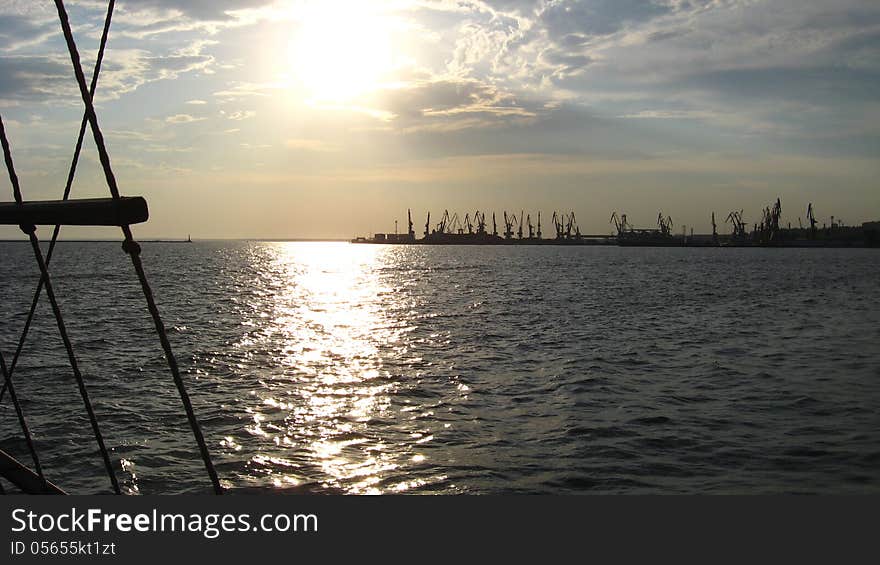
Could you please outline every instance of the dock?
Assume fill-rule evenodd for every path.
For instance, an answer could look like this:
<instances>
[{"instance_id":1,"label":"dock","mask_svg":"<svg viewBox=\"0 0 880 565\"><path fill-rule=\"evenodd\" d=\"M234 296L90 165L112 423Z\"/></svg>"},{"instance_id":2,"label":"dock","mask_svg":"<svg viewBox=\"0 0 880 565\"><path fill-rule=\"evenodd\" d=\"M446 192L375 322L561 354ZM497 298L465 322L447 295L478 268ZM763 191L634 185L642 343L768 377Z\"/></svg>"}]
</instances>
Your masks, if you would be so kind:
<instances>
[{"instance_id":1,"label":"dock","mask_svg":"<svg viewBox=\"0 0 880 565\"><path fill-rule=\"evenodd\" d=\"M421 238L416 236L411 209L407 211L407 233L376 233L371 237L355 237L349 241L356 244L419 245L606 245L626 247L786 247L815 248L880 247L880 221L866 222L858 226L847 226L832 216L830 223L823 223L820 229L811 202L807 208L808 227L798 218L798 227L793 227L790 222L783 228L781 199L777 198L776 202L762 210L760 222L755 222L751 227L745 222L743 210L730 212L724 222L731 224L731 233L719 234L715 214L711 213L712 234L697 234L682 227L681 233L674 233L674 226L671 216L658 212L656 225L648 228L633 226L625 214L612 213L610 223L613 228L608 234L585 234L581 232L574 212L563 213L553 212L551 218L552 228L551 237L544 237L541 212L533 215L522 210L518 213L491 214L491 230L487 214L478 210L463 216L445 210L439 222L433 225L428 211Z\"/></svg>"}]
</instances>

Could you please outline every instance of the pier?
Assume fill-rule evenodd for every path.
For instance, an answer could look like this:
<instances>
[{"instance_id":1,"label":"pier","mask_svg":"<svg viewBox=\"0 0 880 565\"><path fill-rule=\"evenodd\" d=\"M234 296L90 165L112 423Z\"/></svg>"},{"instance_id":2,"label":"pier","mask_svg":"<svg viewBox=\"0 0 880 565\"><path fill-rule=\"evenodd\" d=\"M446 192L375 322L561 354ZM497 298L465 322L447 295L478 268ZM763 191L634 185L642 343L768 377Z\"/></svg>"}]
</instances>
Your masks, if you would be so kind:
<instances>
[{"instance_id":1,"label":"pier","mask_svg":"<svg viewBox=\"0 0 880 565\"><path fill-rule=\"evenodd\" d=\"M356 237L350 241L355 244L428 245L612 245L629 247L880 247L880 221L866 222L859 226L845 226L839 219L818 225L812 203L808 204L806 215L808 226L798 217L798 228L789 223L783 228L781 199L777 198L774 204L762 209L760 222L755 222L750 229L744 218L744 210L730 212L724 222L731 224L730 234L719 234L715 213L711 213L712 234L697 234L683 226L680 234L674 233L675 227L671 216L658 212L656 225L649 228L634 227L625 213L612 212L609 222L614 230L607 234L585 234L581 232L574 212L565 213L553 212L551 218L554 237L544 237L540 211L535 216L522 210L518 214L505 211L499 216L478 211L461 216L445 210L439 222L432 224L430 211L427 215L422 237L416 237L411 209L407 211L407 233L376 233L371 237ZM491 230L487 219L491 217Z\"/></svg>"}]
</instances>

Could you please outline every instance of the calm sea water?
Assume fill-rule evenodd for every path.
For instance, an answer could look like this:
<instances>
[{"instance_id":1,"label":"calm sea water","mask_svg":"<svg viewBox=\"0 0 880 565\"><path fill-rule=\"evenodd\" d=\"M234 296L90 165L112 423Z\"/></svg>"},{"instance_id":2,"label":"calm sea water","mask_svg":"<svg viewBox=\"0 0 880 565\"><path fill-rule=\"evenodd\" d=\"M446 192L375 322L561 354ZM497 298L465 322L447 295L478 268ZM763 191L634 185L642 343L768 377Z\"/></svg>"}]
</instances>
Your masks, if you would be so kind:
<instances>
[{"instance_id":1,"label":"calm sea water","mask_svg":"<svg viewBox=\"0 0 880 565\"><path fill-rule=\"evenodd\" d=\"M880 493L880 254L877 250L769 249L626 249L607 247L399 247L320 243L205 242L190 244L144 243L144 262L223 483L241 492L426 493ZM111 453L127 492L156 493L207 492L210 488L129 262L118 244L61 242L52 265L56 290ZM75 494L110 491L45 297L14 378L49 478ZM39 276L29 247L20 243L0 243L0 348L9 363ZM0 447L29 463L8 396L0 406Z\"/></svg>"}]
</instances>

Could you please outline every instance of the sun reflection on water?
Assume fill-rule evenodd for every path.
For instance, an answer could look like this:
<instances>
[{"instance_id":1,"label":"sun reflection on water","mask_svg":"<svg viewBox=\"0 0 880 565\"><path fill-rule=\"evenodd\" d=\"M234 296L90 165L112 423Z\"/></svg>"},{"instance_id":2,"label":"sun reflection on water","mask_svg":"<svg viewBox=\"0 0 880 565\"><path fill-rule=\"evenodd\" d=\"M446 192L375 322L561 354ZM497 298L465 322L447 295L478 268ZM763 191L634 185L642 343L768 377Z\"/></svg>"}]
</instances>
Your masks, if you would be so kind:
<instances>
[{"instance_id":1,"label":"sun reflection on water","mask_svg":"<svg viewBox=\"0 0 880 565\"><path fill-rule=\"evenodd\" d=\"M330 243L324 244L277 243L271 246L270 263L263 272L272 274L273 281L261 280L259 285L273 290L260 317L264 321L256 332L237 345L243 348L272 350L273 365L265 374L255 375L260 385L254 389L248 410L251 420L245 429L253 441L263 442L260 454L251 458L251 465L268 483L280 488L300 485L308 477L320 476L324 487L360 494L400 491L423 484L424 480L399 482L383 486L390 481L389 474L411 464L425 465L425 454L413 450L434 437L423 431L403 434L397 431L384 431L382 423L395 419L394 395L402 385L399 367L387 366L388 359L407 350L403 342L413 326L398 314L407 308L380 276L391 248ZM227 440L227 447L235 450L235 443Z\"/></svg>"}]
</instances>

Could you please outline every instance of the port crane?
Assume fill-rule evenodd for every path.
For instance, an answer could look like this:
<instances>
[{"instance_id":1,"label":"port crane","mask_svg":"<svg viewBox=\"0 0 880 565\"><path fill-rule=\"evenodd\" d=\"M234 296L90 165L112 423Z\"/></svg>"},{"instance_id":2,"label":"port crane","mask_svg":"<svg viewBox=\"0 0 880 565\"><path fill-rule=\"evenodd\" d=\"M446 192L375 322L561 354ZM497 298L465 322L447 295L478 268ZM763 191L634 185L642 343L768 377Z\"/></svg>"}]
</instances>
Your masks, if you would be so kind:
<instances>
[{"instance_id":1,"label":"port crane","mask_svg":"<svg viewBox=\"0 0 880 565\"><path fill-rule=\"evenodd\" d=\"M564 231L565 229L563 216L554 211L552 218L554 225L556 233L556 239L564 239Z\"/></svg>"},{"instance_id":2,"label":"port crane","mask_svg":"<svg viewBox=\"0 0 880 565\"><path fill-rule=\"evenodd\" d=\"M714 210L711 215L712 231L712 235L713 243L717 244L718 242L718 237L716 221Z\"/></svg>"},{"instance_id":3,"label":"port crane","mask_svg":"<svg viewBox=\"0 0 880 565\"><path fill-rule=\"evenodd\" d=\"M766 226L772 236L776 234L779 230L779 221L780 223L782 209L781 205L781 201L778 197L772 208L766 208Z\"/></svg>"},{"instance_id":4,"label":"port crane","mask_svg":"<svg viewBox=\"0 0 880 565\"><path fill-rule=\"evenodd\" d=\"M760 225L756 227L756 232L759 233L761 241L765 243L769 243L777 238L779 230L779 221L781 217L781 201L778 197L772 208L768 206L762 212L762 219Z\"/></svg>"},{"instance_id":5,"label":"port crane","mask_svg":"<svg viewBox=\"0 0 880 565\"><path fill-rule=\"evenodd\" d=\"M745 246L776 246L797 247L806 246L803 240L822 238L821 246L856 245L861 232L872 228L845 227L840 217L830 216L830 229L823 223L821 228L826 238L819 234L819 225L812 202L806 207L806 217L799 216L793 229L794 217L787 224L782 222L781 197L760 208L760 218L752 224L745 222L743 210L733 210L725 217L711 211L711 241L709 235L694 237L694 228L690 229L690 239L683 225L680 238L673 234L674 225L671 217L660 211L656 217L656 226L645 229L634 227L628 220L627 215L616 211L611 214L610 222L615 230L618 245L662 246L681 245L707 246L710 241L716 245ZM552 221L555 231L555 239L544 239L542 211L537 211L534 218L522 208L519 215L503 210L504 230L500 233L497 212L492 213L492 232L487 231L487 213L475 208L463 216L445 209L439 222L435 224L436 219L429 210L424 224L424 240L416 238L412 209L407 208L407 230L401 234L398 230L399 220L394 220L394 233L377 233L373 238L359 237L352 239L352 243L410 243L477 244L486 245L503 243L514 244L544 243L561 245L585 243L592 244L612 244L616 242L606 234L582 235L574 211L552 211ZM719 234L718 218L725 218L723 223L730 223L733 229L729 236ZM870 230L865 241L866 246L876 245ZM0 204L0 223L10 216Z\"/></svg>"},{"instance_id":6,"label":"port crane","mask_svg":"<svg viewBox=\"0 0 880 565\"><path fill-rule=\"evenodd\" d=\"M658 215L657 224L661 234L664 236L672 236L673 223L670 215L665 217L665 219L661 210Z\"/></svg>"},{"instance_id":7,"label":"port crane","mask_svg":"<svg viewBox=\"0 0 880 565\"><path fill-rule=\"evenodd\" d=\"M566 239L572 239L573 237L576 239L581 239L581 234L576 219L575 214L573 210L567 218L566 229ZM574 228L574 236L572 236L572 231Z\"/></svg>"},{"instance_id":8,"label":"port crane","mask_svg":"<svg viewBox=\"0 0 880 565\"><path fill-rule=\"evenodd\" d=\"M735 239L744 239L747 237L746 230L746 225L743 219L743 210L730 212L725 222L727 223L731 223L733 231L732 236Z\"/></svg>"},{"instance_id":9,"label":"port crane","mask_svg":"<svg viewBox=\"0 0 880 565\"><path fill-rule=\"evenodd\" d=\"M474 215L477 228L477 234L486 234L486 225L485 214L478 211Z\"/></svg>"},{"instance_id":10,"label":"port crane","mask_svg":"<svg viewBox=\"0 0 880 565\"><path fill-rule=\"evenodd\" d=\"M504 237L508 240L512 239L513 235L513 225L516 218L515 215L508 216L506 210L503 214L505 224L505 228Z\"/></svg>"},{"instance_id":11,"label":"port crane","mask_svg":"<svg viewBox=\"0 0 880 565\"><path fill-rule=\"evenodd\" d=\"M621 214L619 217L616 211L613 212L611 217L610 222L614 225L617 232L618 236L622 236L626 231L631 231L631 227L628 223L626 214Z\"/></svg>"},{"instance_id":12,"label":"port crane","mask_svg":"<svg viewBox=\"0 0 880 565\"><path fill-rule=\"evenodd\" d=\"M778 197L771 212L771 226L774 233L779 232L779 223L781 218L782 208L781 203L781 199Z\"/></svg>"},{"instance_id":13,"label":"port crane","mask_svg":"<svg viewBox=\"0 0 880 565\"><path fill-rule=\"evenodd\" d=\"M809 202L807 210L807 217L810 224L810 229L811 237L815 237L816 229L816 220L814 214L813 204Z\"/></svg>"},{"instance_id":14,"label":"port crane","mask_svg":"<svg viewBox=\"0 0 880 565\"><path fill-rule=\"evenodd\" d=\"M453 215L450 221L449 229L449 233L456 233L460 235L464 233L464 229L456 211Z\"/></svg>"},{"instance_id":15,"label":"port crane","mask_svg":"<svg viewBox=\"0 0 880 565\"><path fill-rule=\"evenodd\" d=\"M468 234L473 234L473 224L471 220L470 215L471 214L467 213L464 220L466 229Z\"/></svg>"},{"instance_id":16,"label":"port crane","mask_svg":"<svg viewBox=\"0 0 880 565\"><path fill-rule=\"evenodd\" d=\"M447 230L449 226L450 218L448 210L445 210L440 222L437 225L436 229L436 233L443 234L447 233Z\"/></svg>"}]
</instances>

